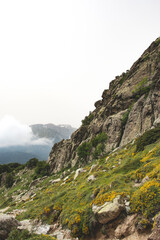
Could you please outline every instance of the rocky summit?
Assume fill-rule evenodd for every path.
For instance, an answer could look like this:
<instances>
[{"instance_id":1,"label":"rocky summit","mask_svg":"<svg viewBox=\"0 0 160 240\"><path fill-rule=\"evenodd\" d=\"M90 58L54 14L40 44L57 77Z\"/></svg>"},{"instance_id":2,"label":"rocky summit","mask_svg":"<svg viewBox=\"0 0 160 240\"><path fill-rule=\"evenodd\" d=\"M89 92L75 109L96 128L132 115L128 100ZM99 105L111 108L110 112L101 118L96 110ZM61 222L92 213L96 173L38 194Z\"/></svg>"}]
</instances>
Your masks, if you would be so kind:
<instances>
[{"instance_id":1,"label":"rocky summit","mask_svg":"<svg viewBox=\"0 0 160 240\"><path fill-rule=\"evenodd\" d=\"M133 65L130 70L128 70L115 78L110 84L108 90L103 90L102 99L95 103L95 110L85 117L80 128L72 134L71 139L62 141L54 145L48 159L49 164L53 173L57 172L64 168L75 165L80 166L117 148L127 144L135 139L146 131L157 125L160 121L160 44L160 37L149 46L149 47Z\"/></svg>"}]
</instances>

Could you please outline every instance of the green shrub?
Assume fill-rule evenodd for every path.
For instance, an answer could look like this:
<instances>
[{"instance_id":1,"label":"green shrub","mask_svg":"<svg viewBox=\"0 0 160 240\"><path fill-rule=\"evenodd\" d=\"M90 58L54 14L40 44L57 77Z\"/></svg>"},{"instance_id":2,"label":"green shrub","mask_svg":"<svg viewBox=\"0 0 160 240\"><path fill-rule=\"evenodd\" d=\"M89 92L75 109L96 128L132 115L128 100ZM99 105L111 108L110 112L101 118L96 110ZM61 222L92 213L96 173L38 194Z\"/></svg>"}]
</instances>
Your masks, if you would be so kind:
<instances>
[{"instance_id":1,"label":"green shrub","mask_svg":"<svg viewBox=\"0 0 160 240\"><path fill-rule=\"evenodd\" d=\"M119 82L121 86L125 80L126 80L128 75L127 72L126 73L122 73L122 76L120 81Z\"/></svg>"},{"instance_id":2,"label":"green shrub","mask_svg":"<svg viewBox=\"0 0 160 240\"><path fill-rule=\"evenodd\" d=\"M28 230L19 230L14 228L10 233L7 239L8 240L55 240L55 238L50 236L44 235L31 234Z\"/></svg>"},{"instance_id":3,"label":"green shrub","mask_svg":"<svg viewBox=\"0 0 160 240\"><path fill-rule=\"evenodd\" d=\"M151 180L151 181L146 182L141 188L134 192L134 193L131 200L132 211L135 212L143 214L143 216L147 218L152 217L160 210L160 184L159 182L155 180Z\"/></svg>"},{"instance_id":4,"label":"green shrub","mask_svg":"<svg viewBox=\"0 0 160 240\"><path fill-rule=\"evenodd\" d=\"M134 98L137 100L143 95L145 94L146 98L147 97L149 92L153 86L153 84L148 85L150 86L144 86L146 85L148 81L148 77L144 77L135 87L135 89L131 92L134 94Z\"/></svg>"},{"instance_id":5,"label":"green shrub","mask_svg":"<svg viewBox=\"0 0 160 240\"><path fill-rule=\"evenodd\" d=\"M84 160L91 154L92 146L91 142L85 142L83 143L78 147L77 152L78 150L78 155L81 160Z\"/></svg>"},{"instance_id":6,"label":"green shrub","mask_svg":"<svg viewBox=\"0 0 160 240\"><path fill-rule=\"evenodd\" d=\"M5 182L5 187L8 188L12 187L12 186L14 182L14 178L12 174L10 173L8 174L7 174Z\"/></svg>"},{"instance_id":7,"label":"green shrub","mask_svg":"<svg viewBox=\"0 0 160 240\"><path fill-rule=\"evenodd\" d=\"M146 132L140 137L137 139L136 144L136 152L143 151L145 146L146 146L155 142L160 138L160 125L157 125L159 126Z\"/></svg>"},{"instance_id":8,"label":"green shrub","mask_svg":"<svg viewBox=\"0 0 160 240\"><path fill-rule=\"evenodd\" d=\"M102 132L100 133L95 137L91 140L92 146L95 147L99 144L102 143L104 143L107 139L108 138L106 133Z\"/></svg>"},{"instance_id":9,"label":"green shrub","mask_svg":"<svg viewBox=\"0 0 160 240\"><path fill-rule=\"evenodd\" d=\"M1 165L0 163L0 174L5 172L10 173L14 171L15 170L19 170L25 167L23 166L25 165L18 163L11 163L7 164L3 164Z\"/></svg>"},{"instance_id":10,"label":"green shrub","mask_svg":"<svg viewBox=\"0 0 160 240\"><path fill-rule=\"evenodd\" d=\"M102 132L100 133L96 136L89 142L85 142L80 145L77 150L78 151L78 155L81 160L85 161L89 155L90 156L92 153L94 158L95 156L95 158L101 155L104 150L104 146L105 146L104 144L107 139L108 138L106 133Z\"/></svg>"},{"instance_id":11,"label":"green shrub","mask_svg":"<svg viewBox=\"0 0 160 240\"><path fill-rule=\"evenodd\" d=\"M128 118L130 110L129 112L129 110L127 111L123 114L122 118L121 122L122 120L122 126L124 127L126 125Z\"/></svg>"},{"instance_id":12,"label":"green shrub","mask_svg":"<svg viewBox=\"0 0 160 240\"><path fill-rule=\"evenodd\" d=\"M50 170L49 172L50 169L49 164L46 163L46 161L39 161L36 168L35 169L34 176L34 180L36 178L50 175Z\"/></svg>"},{"instance_id":13,"label":"green shrub","mask_svg":"<svg viewBox=\"0 0 160 240\"><path fill-rule=\"evenodd\" d=\"M30 239L31 235L27 230L18 230L14 228L10 233L7 239L8 240L16 240L14 239L19 240L26 239Z\"/></svg>"},{"instance_id":14,"label":"green shrub","mask_svg":"<svg viewBox=\"0 0 160 240\"><path fill-rule=\"evenodd\" d=\"M84 118L84 120L82 120L82 125L89 125L93 119L94 117L94 116L91 112L89 115Z\"/></svg>"},{"instance_id":15,"label":"green shrub","mask_svg":"<svg viewBox=\"0 0 160 240\"><path fill-rule=\"evenodd\" d=\"M38 159L37 158L34 158L30 159L28 162L27 160L26 166L28 169L32 169L36 167L38 164Z\"/></svg>"}]
</instances>

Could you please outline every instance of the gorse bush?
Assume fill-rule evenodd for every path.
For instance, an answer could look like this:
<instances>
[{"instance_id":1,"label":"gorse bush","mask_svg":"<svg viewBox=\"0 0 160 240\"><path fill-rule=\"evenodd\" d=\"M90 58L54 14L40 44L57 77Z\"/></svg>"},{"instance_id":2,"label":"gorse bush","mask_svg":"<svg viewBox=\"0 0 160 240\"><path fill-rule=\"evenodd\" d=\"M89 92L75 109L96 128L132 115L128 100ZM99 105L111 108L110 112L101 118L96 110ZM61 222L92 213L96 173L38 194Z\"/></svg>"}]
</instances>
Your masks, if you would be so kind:
<instances>
[{"instance_id":1,"label":"gorse bush","mask_svg":"<svg viewBox=\"0 0 160 240\"><path fill-rule=\"evenodd\" d=\"M136 152L143 151L145 146L146 146L155 142L160 138L160 125L157 126L157 127L146 132L140 137L137 139L136 144Z\"/></svg>"},{"instance_id":2,"label":"gorse bush","mask_svg":"<svg viewBox=\"0 0 160 240\"><path fill-rule=\"evenodd\" d=\"M144 215L144 217L148 218L154 216L160 209L160 182L156 180L153 180L146 182L141 188L134 192L134 193L131 200L132 211L134 212L138 212Z\"/></svg>"}]
</instances>

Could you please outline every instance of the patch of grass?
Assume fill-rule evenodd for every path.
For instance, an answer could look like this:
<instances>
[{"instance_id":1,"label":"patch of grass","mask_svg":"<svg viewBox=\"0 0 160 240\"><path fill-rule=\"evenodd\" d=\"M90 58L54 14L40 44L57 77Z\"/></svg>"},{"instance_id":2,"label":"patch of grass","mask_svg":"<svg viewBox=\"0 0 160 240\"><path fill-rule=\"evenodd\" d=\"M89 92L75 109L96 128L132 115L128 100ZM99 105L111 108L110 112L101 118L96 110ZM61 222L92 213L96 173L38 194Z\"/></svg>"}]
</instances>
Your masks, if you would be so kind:
<instances>
[{"instance_id":1,"label":"patch of grass","mask_svg":"<svg viewBox=\"0 0 160 240\"><path fill-rule=\"evenodd\" d=\"M57 239L48 235L47 235L40 234L42 235L35 234L28 233L30 232L27 230L23 230L13 229L10 233L7 239L8 240L23 240L21 239L26 240L55 240Z\"/></svg>"}]
</instances>

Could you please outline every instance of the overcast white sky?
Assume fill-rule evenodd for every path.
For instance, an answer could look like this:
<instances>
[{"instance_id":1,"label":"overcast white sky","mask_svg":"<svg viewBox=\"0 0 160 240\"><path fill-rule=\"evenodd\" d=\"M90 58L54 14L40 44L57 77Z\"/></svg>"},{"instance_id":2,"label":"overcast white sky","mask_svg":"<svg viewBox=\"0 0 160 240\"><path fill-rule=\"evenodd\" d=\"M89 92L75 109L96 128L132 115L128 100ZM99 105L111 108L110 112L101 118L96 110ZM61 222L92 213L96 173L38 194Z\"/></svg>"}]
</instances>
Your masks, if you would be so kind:
<instances>
[{"instance_id":1,"label":"overcast white sky","mask_svg":"<svg viewBox=\"0 0 160 240\"><path fill-rule=\"evenodd\" d=\"M6 115L11 115L19 121L25 124L41 123L70 124L78 128L82 119L91 111L94 109L94 102L100 99L104 89L108 88L109 83L115 76L120 74L130 68L133 63L154 40L160 36L160 0L42 0L0 0L0 120Z\"/></svg>"}]
</instances>

